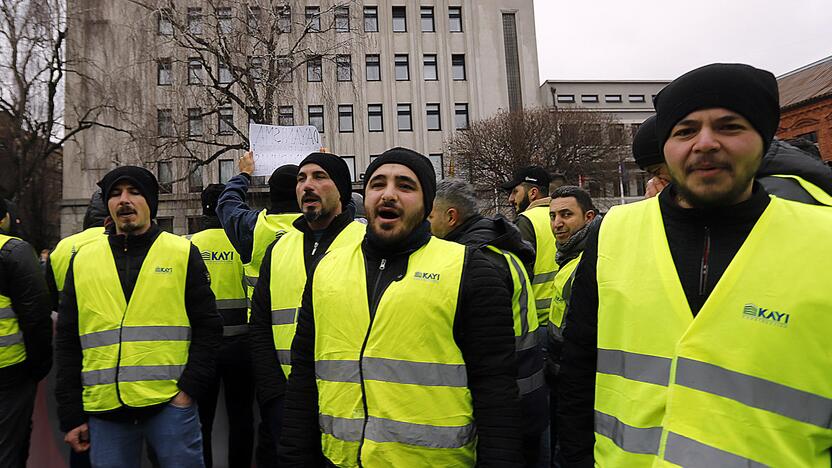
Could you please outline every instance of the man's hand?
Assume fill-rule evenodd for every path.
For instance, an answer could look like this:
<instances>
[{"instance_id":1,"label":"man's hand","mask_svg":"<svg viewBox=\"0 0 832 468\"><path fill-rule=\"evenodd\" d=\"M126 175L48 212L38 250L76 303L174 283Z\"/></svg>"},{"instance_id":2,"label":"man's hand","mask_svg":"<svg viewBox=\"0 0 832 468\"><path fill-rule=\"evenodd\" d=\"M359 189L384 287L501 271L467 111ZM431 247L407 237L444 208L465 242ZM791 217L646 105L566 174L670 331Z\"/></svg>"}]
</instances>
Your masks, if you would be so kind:
<instances>
[{"instance_id":1,"label":"man's hand","mask_svg":"<svg viewBox=\"0 0 832 468\"><path fill-rule=\"evenodd\" d=\"M87 423L84 423L65 434L64 441L66 443L71 447L74 452L79 453L88 451L90 447L89 436L89 428Z\"/></svg>"},{"instance_id":2,"label":"man's hand","mask_svg":"<svg viewBox=\"0 0 832 468\"><path fill-rule=\"evenodd\" d=\"M251 176L255 170L255 165L252 152L248 151L240 158L238 165L240 172L245 173Z\"/></svg>"},{"instance_id":3,"label":"man's hand","mask_svg":"<svg viewBox=\"0 0 832 468\"><path fill-rule=\"evenodd\" d=\"M193 405L193 399L189 395L183 391L181 391L171 400L170 404L176 407L183 408L187 408Z\"/></svg>"},{"instance_id":4,"label":"man's hand","mask_svg":"<svg viewBox=\"0 0 832 468\"><path fill-rule=\"evenodd\" d=\"M647 182L645 192L645 198L650 198L656 196L670 183L663 178L659 177L653 177Z\"/></svg>"}]
</instances>

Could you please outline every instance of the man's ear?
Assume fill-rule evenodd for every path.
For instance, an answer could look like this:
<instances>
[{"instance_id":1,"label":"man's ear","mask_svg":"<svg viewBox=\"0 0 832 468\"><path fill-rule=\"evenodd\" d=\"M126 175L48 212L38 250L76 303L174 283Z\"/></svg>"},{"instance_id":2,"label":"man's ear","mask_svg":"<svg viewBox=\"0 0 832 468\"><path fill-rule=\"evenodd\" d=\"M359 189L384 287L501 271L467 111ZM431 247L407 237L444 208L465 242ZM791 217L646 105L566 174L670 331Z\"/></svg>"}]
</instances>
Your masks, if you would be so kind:
<instances>
[{"instance_id":1,"label":"man's ear","mask_svg":"<svg viewBox=\"0 0 832 468\"><path fill-rule=\"evenodd\" d=\"M597 215L597 213L593 210L588 210L585 214L585 221L588 222L592 221Z\"/></svg>"},{"instance_id":2,"label":"man's ear","mask_svg":"<svg viewBox=\"0 0 832 468\"><path fill-rule=\"evenodd\" d=\"M536 200L541 197L540 196L540 190L539 188L535 186L531 186L527 191L527 196L530 201L532 201Z\"/></svg>"},{"instance_id":3,"label":"man's ear","mask_svg":"<svg viewBox=\"0 0 832 468\"><path fill-rule=\"evenodd\" d=\"M453 227L457 226L459 218L459 213L455 208L451 207L446 209L445 214L449 226L453 226Z\"/></svg>"}]
</instances>

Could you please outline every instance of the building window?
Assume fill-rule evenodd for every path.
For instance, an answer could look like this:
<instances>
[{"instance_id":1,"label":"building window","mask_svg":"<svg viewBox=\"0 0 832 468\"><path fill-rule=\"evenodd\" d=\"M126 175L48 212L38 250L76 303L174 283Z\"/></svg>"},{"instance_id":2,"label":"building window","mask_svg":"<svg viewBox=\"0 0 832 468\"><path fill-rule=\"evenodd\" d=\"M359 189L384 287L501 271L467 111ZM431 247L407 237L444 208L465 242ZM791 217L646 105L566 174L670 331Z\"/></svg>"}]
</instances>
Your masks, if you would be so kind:
<instances>
[{"instance_id":1,"label":"building window","mask_svg":"<svg viewBox=\"0 0 832 468\"><path fill-rule=\"evenodd\" d=\"M628 96L629 102L638 103L644 103L645 101L645 96L643 95L631 94Z\"/></svg>"},{"instance_id":2,"label":"building window","mask_svg":"<svg viewBox=\"0 0 832 468\"><path fill-rule=\"evenodd\" d=\"M160 230L173 234L173 223L174 217L157 217L156 222Z\"/></svg>"},{"instance_id":3,"label":"building window","mask_svg":"<svg viewBox=\"0 0 832 468\"><path fill-rule=\"evenodd\" d=\"M172 162L168 161L161 161L157 163L159 189L160 193L172 193L173 175L172 166Z\"/></svg>"},{"instance_id":4,"label":"building window","mask_svg":"<svg viewBox=\"0 0 832 468\"><path fill-rule=\"evenodd\" d=\"M172 85L173 81L173 77L172 62L170 58L162 58L157 63L157 85L164 86Z\"/></svg>"},{"instance_id":5,"label":"building window","mask_svg":"<svg viewBox=\"0 0 832 468\"><path fill-rule=\"evenodd\" d=\"M412 131L411 104L397 104L397 125L399 131Z\"/></svg>"},{"instance_id":6,"label":"building window","mask_svg":"<svg viewBox=\"0 0 832 468\"><path fill-rule=\"evenodd\" d=\"M335 18L335 22L334 24L336 32L350 32L350 12L348 6L341 6L335 8L334 16Z\"/></svg>"},{"instance_id":7,"label":"building window","mask_svg":"<svg viewBox=\"0 0 832 468\"><path fill-rule=\"evenodd\" d=\"M598 95L590 94L592 95L586 94L582 94L581 97L581 102L588 103L595 103L599 102L599 99Z\"/></svg>"},{"instance_id":8,"label":"building window","mask_svg":"<svg viewBox=\"0 0 832 468\"><path fill-rule=\"evenodd\" d=\"M325 128L324 125L324 110L323 106L318 105L308 106L308 124L312 126L316 127L319 133L324 133Z\"/></svg>"},{"instance_id":9,"label":"building window","mask_svg":"<svg viewBox=\"0 0 832 468\"><path fill-rule=\"evenodd\" d=\"M406 21L406 6L394 6L392 8L393 32L407 32Z\"/></svg>"},{"instance_id":10,"label":"building window","mask_svg":"<svg viewBox=\"0 0 832 468\"><path fill-rule=\"evenodd\" d=\"M234 160L219 160L219 183L226 184L234 174Z\"/></svg>"},{"instance_id":11,"label":"building window","mask_svg":"<svg viewBox=\"0 0 832 468\"><path fill-rule=\"evenodd\" d=\"M278 125L285 126L294 126L294 113L293 106L278 106Z\"/></svg>"},{"instance_id":12,"label":"building window","mask_svg":"<svg viewBox=\"0 0 832 468\"><path fill-rule=\"evenodd\" d=\"M347 164L347 166L349 170L350 175L350 179L353 183L357 181L355 175L355 157L353 156L343 156L341 157Z\"/></svg>"},{"instance_id":13,"label":"building window","mask_svg":"<svg viewBox=\"0 0 832 468\"><path fill-rule=\"evenodd\" d=\"M278 15L277 22L277 29L279 33L291 33L292 28L291 11L291 7L288 5L284 5L280 11Z\"/></svg>"},{"instance_id":14,"label":"building window","mask_svg":"<svg viewBox=\"0 0 832 468\"><path fill-rule=\"evenodd\" d=\"M441 130L441 126L440 103L427 103L426 106L426 120L427 130L432 131L436 131Z\"/></svg>"},{"instance_id":15,"label":"building window","mask_svg":"<svg viewBox=\"0 0 832 468\"><path fill-rule=\"evenodd\" d=\"M444 177L443 162L443 154L439 153L440 154L430 154L428 157L434 169L436 178L438 181Z\"/></svg>"},{"instance_id":16,"label":"building window","mask_svg":"<svg viewBox=\"0 0 832 468\"><path fill-rule=\"evenodd\" d=\"M468 103L459 103L455 105L455 129L460 130L469 128Z\"/></svg>"},{"instance_id":17,"label":"building window","mask_svg":"<svg viewBox=\"0 0 832 468\"><path fill-rule=\"evenodd\" d=\"M434 15L434 11L433 7L421 7L420 11L421 23L421 32L435 32Z\"/></svg>"},{"instance_id":18,"label":"building window","mask_svg":"<svg viewBox=\"0 0 832 468\"><path fill-rule=\"evenodd\" d=\"M250 75L255 83L260 83L264 80L263 71L264 62L263 57L259 56L254 56L249 58Z\"/></svg>"},{"instance_id":19,"label":"building window","mask_svg":"<svg viewBox=\"0 0 832 468\"><path fill-rule=\"evenodd\" d=\"M307 6L305 9L305 17L306 25L307 29L311 32L320 32L321 28L320 23L320 6Z\"/></svg>"},{"instance_id":20,"label":"building window","mask_svg":"<svg viewBox=\"0 0 832 468\"><path fill-rule=\"evenodd\" d=\"M352 81L351 66L351 55L336 55L336 73L338 81Z\"/></svg>"},{"instance_id":21,"label":"building window","mask_svg":"<svg viewBox=\"0 0 832 468\"><path fill-rule=\"evenodd\" d=\"M817 131L814 131L806 133L798 135L797 134L797 138L801 138L806 140L812 143L817 144L818 142L818 138Z\"/></svg>"},{"instance_id":22,"label":"building window","mask_svg":"<svg viewBox=\"0 0 832 468\"><path fill-rule=\"evenodd\" d=\"M188 181L189 185L189 193L200 193L203 189L203 185L202 164L194 163L189 173Z\"/></svg>"},{"instance_id":23,"label":"building window","mask_svg":"<svg viewBox=\"0 0 832 468\"><path fill-rule=\"evenodd\" d=\"M227 135L232 134L234 130L233 119L233 111L231 107L221 107L218 111L218 134L223 135Z\"/></svg>"},{"instance_id":24,"label":"building window","mask_svg":"<svg viewBox=\"0 0 832 468\"><path fill-rule=\"evenodd\" d=\"M338 105L338 120L339 132L346 133L353 133L353 105Z\"/></svg>"},{"instance_id":25,"label":"building window","mask_svg":"<svg viewBox=\"0 0 832 468\"><path fill-rule=\"evenodd\" d=\"M449 9L449 32L463 32L462 21L462 8L458 6L450 6Z\"/></svg>"},{"instance_id":26,"label":"building window","mask_svg":"<svg viewBox=\"0 0 832 468\"><path fill-rule=\"evenodd\" d=\"M251 6L248 8L247 21L247 25L250 31L257 31L259 27L260 23L261 15L262 11L260 7L255 6Z\"/></svg>"},{"instance_id":27,"label":"building window","mask_svg":"<svg viewBox=\"0 0 832 468\"><path fill-rule=\"evenodd\" d=\"M218 28L220 33L226 35L232 33L232 12L231 8L225 7L221 8L217 8L216 13L217 14Z\"/></svg>"},{"instance_id":28,"label":"building window","mask_svg":"<svg viewBox=\"0 0 832 468\"><path fill-rule=\"evenodd\" d=\"M396 54L394 59L395 67L395 77L396 81L409 81L409 58L407 54Z\"/></svg>"},{"instance_id":29,"label":"building window","mask_svg":"<svg viewBox=\"0 0 832 468\"><path fill-rule=\"evenodd\" d=\"M170 16L171 14L170 10L162 9L157 14L157 34L161 36L172 36L174 32L173 25L172 21Z\"/></svg>"},{"instance_id":30,"label":"building window","mask_svg":"<svg viewBox=\"0 0 832 468\"><path fill-rule=\"evenodd\" d=\"M380 62L380 55L366 55L366 81L381 81Z\"/></svg>"},{"instance_id":31,"label":"building window","mask_svg":"<svg viewBox=\"0 0 832 468\"><path fill-rule=\"evenodd\" d=\"M233 79L232 73L230 67L224 62L220 59L218 59L218 80L219 84L228 84L232 83Z\"/></svg>"},{"instance_id":32,"label":"building window","mask_svg":"<svg viewBox=\"0 0 832 468\"><path fill-rule=\"evenodd\" d=\"M202 23L202 9L198 7L191 7L187 9L187 29L188 33L195 35L201 35L203 30Z\"/></svg>"},{"instance_id":33,"label":"building window","mask_svg":"<svg viewBox=\"0 0 832 468\"><path fill-rule=\"evenodd\" d=\"M189 136L203 136L203 118L202 114L201 109L197 108L188 108L188 132Z\"/></svg>"},{"instance_id":34,"label":"building window","mask_svg":"<svg viewBox=\"0 0 832 468\"><path fill-rule=\"evenodd\" d=\"M456 81L462 81L466 80L465 59L465 54L452 54L452 67L453 79Z\"/></svg>"},{"instance_id":35,"label":"building window","mask_svg":"<svg viewBox=\"0 0 832 468\"><path fill-rule=\"evenodd\" d=\"M316 57L309 58L307 62L307 82L322 82L322 58L319 56L314 56Z\"/></svg>"},{"instance_id":36,"label":"building window","mask_svg":"<svg viewBox=\"0 0 832 468\"><path fill-rule=\"evenodd\" d=\"M202 216L187 216L187 234L192 235L197 233L203 230L202 225Z\"/></svg>"},{"instance_id":37,"label":"building window","mask_svg":"<svg viewBox=\"0 0 832 468\"><path fill-rule=\"evenodd\" d=\"M423 71L424 80L429 81L434 81L438 79L437 64L437 56L435 55L426 54L423 58L424 62Z\"/></svg>"},{"instance_id":38,"label":"building window","mask_svg":"<svg viewBox=\"0 0 832 468\"><path fill-rule=\"evenodd\" d=\"M516 23L516 15L513 13L502 13L502 20L505 56L507 93L509 100L509 112L523 110L521 80L521 72L520 68L518 38Z\"/></svg>"},{"instance_id":39,"label":"building window","mask_svg":"<svg viewBox=\"0 0 832 468\"><path fill-rule=\"evenodd\" d=\"M203 84L203 65L202 61L198 58L190 58L188 62L188 84Z\"/></svg>"},{"instance_id":40,"label":"building window","mask_svg":"<svg viewBox=\"0 0 832 468\"><path fill-rule=\"evenodd\" d=\"M622 95L618 94L607 94L609 95L605 95L605 100L606 102L615 103L621 103L622 101Z\"/></svg>"},{"instance_id":41,"label":"building window","mask_svg":"<svg viewBox=\"0 0 832 468\"><path fill-rule=\"evenodd\" d=\"M286 56L278 56L277 60L278 82L293 82L293 63L291 58Z\"/></svg>"},{"instance_id":42,"label":"building window","mask_svg":"<svg viewBox=\"0 0 832 468\"><path fill-rule=\"evenodd\" d=\"M375 6L365 6L363 10L364 18L364 32L378 32L378 8Z\"/></svg>"},{"instance_id":43,"label":"building window","mask_svg":"<svg viewBox=\"0 0 832 468\"><path fill-rule=\"evenodd\" d=\"M174 133L172 113L171 109L157 109L157 135L160 137L171 137Z\"/></svg>"},{"instance_id":44,"label":"building window","mask_svg":"<svg viewBox=\"0 0 832 468\"><path fill-rule=\"evenodd\" d=\"M575 101L575 96L570 94L558 94L556 98L557 102L560 103L574 103Z\"/></svg>"},{"instance_id":45,"label":"building window","mask_svg":"<svg viewBox=\"0 0 832 468\"><path fill-rule=\"evenodd\" d=\"M383 132L383 109L382 104L368 104L368 131L373 132Z\"/></svg>"}]
</instances>

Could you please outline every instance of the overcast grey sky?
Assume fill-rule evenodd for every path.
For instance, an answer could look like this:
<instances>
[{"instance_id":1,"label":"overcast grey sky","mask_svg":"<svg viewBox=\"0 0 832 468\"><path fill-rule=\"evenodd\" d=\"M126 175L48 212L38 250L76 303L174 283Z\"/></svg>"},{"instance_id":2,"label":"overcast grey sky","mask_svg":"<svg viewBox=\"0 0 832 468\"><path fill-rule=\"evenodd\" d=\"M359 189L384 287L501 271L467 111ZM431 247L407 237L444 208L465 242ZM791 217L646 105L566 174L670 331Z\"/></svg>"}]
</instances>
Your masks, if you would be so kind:
<instances>
[{"instance_id":1,"label":"overcast grey sky","mask_svg":"<svg viewBox=\"0 0 832 468\"><path fill-rule=\"evenodd\" d=\"M694 0L690 1L654 0L534 0L540 74L540 82L550 79L672 79L695 67L714 62L742 62L769 70L778 76L799 67L832 55L832 0Z\"/></svg>"}]
</instances>

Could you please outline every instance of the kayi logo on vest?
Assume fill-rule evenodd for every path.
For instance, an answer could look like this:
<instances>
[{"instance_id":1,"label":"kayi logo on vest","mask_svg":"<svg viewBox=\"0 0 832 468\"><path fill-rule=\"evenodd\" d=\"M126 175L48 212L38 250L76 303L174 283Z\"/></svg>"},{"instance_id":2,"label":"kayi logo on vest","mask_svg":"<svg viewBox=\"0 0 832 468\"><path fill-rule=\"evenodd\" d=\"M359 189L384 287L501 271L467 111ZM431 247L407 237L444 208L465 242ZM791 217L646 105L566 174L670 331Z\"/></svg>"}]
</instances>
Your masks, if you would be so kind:
<instances>
[{"instance_id":1,"label":"kayi logo on vest","mask_svg":"<svg viewBox=\"0 0 832 468\"><path fill-rule=\"evenodd\" d=\"M440 279L440 274L438 273L421 272L417 271L414 275L414 278L421 281L425 281L429 282L438 283Z\"/></svg>"},{"instance_id":2,"label":"kayi logo on vest","mask_svg":"<svg viewBox=\"0 0 832 468\"><path fill-rule=\"evenodd\" d=\"M209 262L230 262L234 260L234 251L218 251L220 252L211 251L205 250L207 251L201 251L201 256L204 261Z\"/></svg>"},{"instance_id":3,"label":"kayi logo on vest","mask_svg":"<svg viewBox=\"0 0 832 468\"><path fill-rule=\"evenodd\" d=\"M790 314L772 310L754 305L749 303L744 306L743 311L743 317L747 319L757 321L771 325L786 328L789 324L790 318Z\"/></svg>"},{"instance_id":4,"label":"kayi logo on vest","mask_svg":"<svg viewBox=\"0 0 832 468\"><path fill-rule=\"evenodd\" d=\"M155 269L155 273L166 274L170 274L174 271L172 267L163 267L157 266Z\"/></svg>"}]
</instances>

